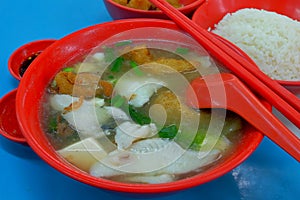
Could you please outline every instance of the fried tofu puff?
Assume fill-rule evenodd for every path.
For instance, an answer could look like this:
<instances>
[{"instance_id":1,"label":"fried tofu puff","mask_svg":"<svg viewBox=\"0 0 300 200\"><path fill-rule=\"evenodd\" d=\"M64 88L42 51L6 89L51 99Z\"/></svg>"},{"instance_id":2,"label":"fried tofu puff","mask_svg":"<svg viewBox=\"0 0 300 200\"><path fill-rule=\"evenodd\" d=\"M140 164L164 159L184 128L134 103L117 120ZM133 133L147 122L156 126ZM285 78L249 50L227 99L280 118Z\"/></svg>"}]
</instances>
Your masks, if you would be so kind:
<instances>
[{"instance_id":1,"label":"fried tofu puff","mask_svg":"<svg viewBox=\"0 0 300 200\"><path fill-rule=\"evenodd\" d=\"M196 69L192 64L187 61L182 59L168 58L160 58L154 61L154 62L159 64L167 66L180 73L189 72L196 70ZM164 68L157 67L153 70L167 69L165 68Z\"/></svg>"},{"instance_id":2,"label":"fried tofu puff","mask_svg":"<svg viewBox=\"0 0 300 200\"><path fill-rule=\"evenodd\" d=\"M76 74L68 72L65 72L61 71L56 75L54 80L55 80L57 91L60 94L72 94L73 90L73 86L75 82L76 76Z\"/></svg>"},{"instance_id":3,"label":"fried tofu puff","mask_svg":"<svg viewBox=\"0 0 300 200\"><path fill-rule=\"evenodd\" d=\"M67 72L61 71L55 77L56 87L57 93L62 94L67 94L78 97L82 96L87 98L91 98L95 96L99 96L110 97L112 93L113 88L112 84L106 81L100 80L100 78L98 75L90 73L82 73L76 74L71 72Z\"/></svg>"},{"instance_id":4,"label":"fried tofu puff","mask_svg":"<svg viewBox=\"0 0 300 200\"><path fill-rule=\"evenodd\" d=\"M161 58L155 59L150 50L146 47L141 47L134 49L123 55L123 57L127 60L131 60L135 62L139 65L144 65L139 67L141 68L141 69L147 72L154 74L159 74L174 73L174 70L180 73L191 72L196 70L196 68L189 62L187 60L175 58ZM161 66L152 66L156 64L158 64Z\"/></svg>"},{"instance_id":5,"label":"fried tofu puff","mask_svg":"<svg viewBox=\"0 0 300 200\"><path fill-rule=\"evenodd\" d=\"M161 112L165 112L167 114L166 125L176 124L180 124L181 118L184 118L185 121L189 121L190 122L196 119L199 119L199 113L185 105L180 103L179 99L177 97L172 91L168 90L162 90L164 89L160 90L156 96L154 96L151 102L151 105L159 104L159 105L163 106L165 111L158 109L157 111L153 112L153 115L158 115L156 116L151 116L154 118L159 118L159 117L164 114Z\"/></svg>"},{"instance_id":6,"label":"fried tofu puff","mask_svg":"<svg viewBox=\"0 0 300 200\"><path fill-rule=\"evenodd\" d=\"M148 48L144 47L140 47L129 51L129 52L123 55L123 57L127 60L131 60L135 62L139 65L144 65L142 64L148 63L153 61L153 55L152 57L151 53ZM124 49L127 50L129 49Z\"/></svg>"},{"instance_id":7,"label":"fried tofu puff","mask_svg":"<svg viewBox=\"0 0 300 200\"><path fill-rule=\"evenodd\" d=\"M179 73L183 73L185 74L190 72L194 72L196 69L191 63L187 61L182 59L170 58L160 58L148 63L143 64L145 65L140 66L140 69L148 73L156 75L170 74L178 72Z\"/></svg>"}]
</instances>

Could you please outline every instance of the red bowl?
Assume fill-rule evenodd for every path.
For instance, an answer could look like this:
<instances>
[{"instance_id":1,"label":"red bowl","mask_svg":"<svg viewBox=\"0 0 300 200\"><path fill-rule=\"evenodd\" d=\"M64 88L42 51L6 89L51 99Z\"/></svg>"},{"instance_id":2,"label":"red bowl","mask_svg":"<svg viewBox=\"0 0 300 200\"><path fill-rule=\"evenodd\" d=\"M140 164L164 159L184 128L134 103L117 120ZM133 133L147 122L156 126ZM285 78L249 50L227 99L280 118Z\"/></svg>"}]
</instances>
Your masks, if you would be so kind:
<instances>
[{"instance_id":1,"label":"red bowl","mask_svg":"<svg viewBox=\"0 0 300 200\"><path fill-rule=\"evenodd\" d=\"M19 127L19 126L16 115L16 97L17 89L15 89L8 93L0 99L0 108L1 112L0 117L0 134L9 139L15 142L25 143L26 141Z\"/></svg>"},{"instance_id":2,"label":"red bowl","mask_svg":"<svg viewBox=\"0 0 300 200\"><path fill-rule=\"evenodd\" d=\"M280 14L285 15L291 18L296 20L300 20L299 9L300 5L300 1L296 0L288 0L284 1L278 0L266 0L262 1L258 0L250 1L252 0L241 0L237 1L227 0L209 0L202 4L194 13L192 20L194 21L202 27L206 29L214 29L214 25L218 23L226 14L235 12L240 9L247 8L253 8L276 12ZM290 90L295 94L300 94L300 81L293 81L277 80L280 84L284 86Z\"/></svg>"},{"instance_id":3,"label":"red bowl","mask_svg":"<svg viewBox=\"0 0 300 200\"><path fill-rule=\"evenodd\" d=\"M18 80L20 80L22 78L22 74L20 74L20 69L23 63L30 57L37 53L41 53L44 50L50 45L56 41L57 40L51 39L47 39L43 40L39 40L28 43L21 46L13 52L8 61L8 67L10 72L12 76Z\"/></svg>"},{"instance_id":4,"label":"red bowl","mask_svg":"<svg viewBox=\"0 0 300 200\"><path fill-rule=\"evenodd\" d=\"M18 89L16 103L16 110L21 130L31 148L44 160L50 165L62 173L74 179L93 186L121 192L140 193L157 193L181 190L206 183L223 175L236 167L251 155L261 142L263 135L249 125L246 125L243 136L236 150L226 159L215 166L195 176L181 180L168 183L156 184L135 184L123 183L94 177L80 170L67 162L58 155L49 143L41 126L40 110L45 89L58 71L62 68L87 54L102 41L123 31L141 27L162 27L174 30L180 30L172 21L152 19L132 19L130 20L122 20L101 24L86 28L71 34L57 41L43 52L30 67L22 79ZM170 37L167 33L165 37ZM164 37L159 35L158 37Z\"/></svg>"},{"instance_id":5,"label":"red bowl","mask_svg":"<svg viewBox=\"0 0 300 200\"><path fill-rule=\"evenodd\" d=\"M150 11L142 10L131 8L121 5L117 3L112 0L104 0L105 5L108 11L113 19L117 19L136 18L153 18L168 19L168 17L160 11L159 10L155 11ZM179 8L179 12L180 11L184 14L189 16L190 15L205 1L203 0L182 0L180 1L184 6L181 8Z\"/></svg>"}]
</instances>

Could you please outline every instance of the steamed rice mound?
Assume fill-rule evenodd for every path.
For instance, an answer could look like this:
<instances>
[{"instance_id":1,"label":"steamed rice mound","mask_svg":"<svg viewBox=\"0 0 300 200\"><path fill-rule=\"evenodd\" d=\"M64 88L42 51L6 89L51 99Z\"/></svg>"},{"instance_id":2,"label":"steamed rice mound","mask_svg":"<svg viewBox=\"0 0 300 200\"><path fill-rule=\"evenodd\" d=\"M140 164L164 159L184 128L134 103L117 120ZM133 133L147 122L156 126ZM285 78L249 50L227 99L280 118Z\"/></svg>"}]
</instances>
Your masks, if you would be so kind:
<instances>
[{"instance_id":1,"label":"steamed rice mound","mask_svg":"<svg viewBox=\"0 0 300 200\"><path fill-rule=\"evenodd\" d=\"M250 9L242 9L234 13L226 15L215 27L213 32L227 39L235 44L248 54L253 59L263 72L272 78L278 80L285 80L300 81L300 23L285 16L276 13L263 10L254 9Z\"/></svg>"}]
</instances>

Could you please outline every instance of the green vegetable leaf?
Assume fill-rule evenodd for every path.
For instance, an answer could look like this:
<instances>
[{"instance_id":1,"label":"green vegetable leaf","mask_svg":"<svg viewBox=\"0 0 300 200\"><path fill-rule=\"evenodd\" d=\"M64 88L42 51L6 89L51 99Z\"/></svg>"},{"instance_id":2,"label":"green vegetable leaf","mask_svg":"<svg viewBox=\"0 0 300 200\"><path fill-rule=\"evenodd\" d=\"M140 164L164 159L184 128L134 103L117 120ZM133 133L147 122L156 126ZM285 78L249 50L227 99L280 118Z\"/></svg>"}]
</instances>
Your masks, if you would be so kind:
<instances>
[{"instance_id":1,"label":"green vegetable leaf","mask_svg":"<svg viewBox=\"0 0 300 200\"><path fill-rule=\"evenodd\" d=\"M161 138L175 139L176 142L183 147L187 147L190 149L194 150L198 150L200 149L206 135L206 130L201 130L201 129L195 134L197 135L187 133L182 133L177 136L178 130L179 129L175 126L177 125L171 125L164 127L158 132L158 136ZM194 138L191 138L191 135L193 135Z\"/></svg>"},{"instance_id":2,"label":"green vegetable leaf","mask_svg":"<svg viewBox=\"0 0 300 200\"><path fill-rule=\"evenodd\" d=\"M111 72L119 72L124 62L124 58L123 57L119 57L112 63Z\"/></svg>"},{"instance_id":3,"label":"green vegetable leaf","mask_svg":"<svg viewBox=\"0 0 300 200\"><path fill-rule=\"evenodd\" d=\"M132 41L130 40L124 40L126 41L122 41L115 43L115 47L119 47L128 45L132 43Z\"/></svg>"},{"instance_id":4,"label":"green vegetable leaf","mask_svg":"<svg viewBox=\"0 0 300 200\"><path fill-rule=\"evenodd\" d=\"M170 126L163 127L158 133L158 134L160 138L164 138L173 139L176 135L178 131L178 127L177 129L176 125L168 125Z\"/></svg>"},{"instance_id":5,"label":"green vegetable leaf","mask_svg":"<svg viewBox=\"0 0 300 200\"><path fill-rule=\"evenodd\" d=\"M176 53L181 54L186 54L190 51L189 48L178 47L175 51Z\"/></svg>"},{"instance_id":6,"label":"green vegetable leaf","mask_svg":"<svg viewBox=\"0 0 300 200\"><path fill-rule=\"evenodd\" d=\"M70 67L66 68L64 68L63 71L66 72L73 72L74 68Z\"/></svg>"},{"instance_id":7,"label":"green vegetable leaf","mask_svg":"<svg viewBox=\"0 0 300 200\"><path fill-rule=\"evenodd\" d=\"M200 129L197 133L190 147L190 149L195 150L200 150L201 147L205 138L206 134L206 130L202 130Z\"/></svg>"},{"instance_id":8,"label":"green vegetable leaf","mask_svg":"<svg viewBox=\"0 0 300 200\"><path fill-rule=\"evenodd\" d=\"M111 100L111 102L112 106L120 108L118 107L120 107L125 103L126 99L123 97L119 95L114 96Z\"/></svg>"},{"instance_id":9,"label":"green vegetable leaf","mask_svg":"<svg viewBox=\"0 0 300 200\"><path fill-rule=\"evenodd\" d=\"M108 78L110 80L112 80L116 78L112 75L109 75Z\"/></svg>"},{"instance_id":10,"label":"green vegetable leaf","mask_svg":"<svg viewBox=\"0 0 300 200\"><path fill-rule=\"evenodd\" d=\"M108 78L108 80L106 81L108 81L114 85L117 83L117 77L116 79L113 75L109 75Z\"/></svg>"},{"instance_id":11,"label":"green vegetable leaf","mask_svg":"<svg viewBox=\"0 0 300 200\"><path fill-rule=\"evenodd\" d=\"M188 148L194 150L198 150L200 149L206 135L207 129L199 129L195 135L195 133L193 134L186 132L187 133L183 132L182 133L177 135L175 139L175 140L178 144L184 148Z\"/></svg>"},{"instance_id":12,"label":"green vegetable leaf","mask_svg":"<svg viewBox=\"0 0 300 200\"><path fill-rule=\"evenodd\" d=\"M151 122L151 118L139 112L131 105L129 105L129 113L133 121L141 125L150 124Z\"/></svg>"},{"instance_id":13,"label":"green vegetable leaf","mask_svg":"<svg viewBox=\"0 0 300 200\"><path fill-rule=\"evenodd\" d=\"M51 118L50 118L49 122L48 127L49 132L53 133L57 131L57 121L56 116Z\"/></svg>"},{"instance_id":14,"label":"green vegetable leaf","mask_svg":"<svg viewBox=\"0 0 300 200\"><path fill-rule=\"evenodd\" d=\"M138 76L143 76L144 74L142 70L141 72L141 70L138 66L138 64L134 61L130 61L130 65L133 69L135 74Z\"/></svg>"}]
</instances>

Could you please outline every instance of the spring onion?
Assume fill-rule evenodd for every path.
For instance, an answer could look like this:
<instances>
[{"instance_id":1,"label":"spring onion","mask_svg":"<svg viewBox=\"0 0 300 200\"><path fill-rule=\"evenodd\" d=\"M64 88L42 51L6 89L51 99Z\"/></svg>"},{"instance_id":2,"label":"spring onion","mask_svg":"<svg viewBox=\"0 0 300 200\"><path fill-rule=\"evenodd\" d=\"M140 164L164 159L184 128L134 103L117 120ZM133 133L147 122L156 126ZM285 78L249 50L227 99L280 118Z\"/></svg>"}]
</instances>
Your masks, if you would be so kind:
<instances>
[{"instance_id":1,"label":"spring onion","mask_svg":"<svg viewBox=\"0 0 300 200\"><path fill-rule=\"evenodd\" d=\"M143 76L144 74L138 66L138 64L134 61L130 61L130 65L133 69L135 74L138 76Z\"/></svg>"},{"instance_id":2,"label":"spring onion","mask_svg":"<svg viewBox=\"0 0 300 200\"><path fill-rule=\"evenodd\" d=\"M151 118L139 112L131 105L129 105L129 113L133 121L141 125L150 124L151 122Z\"/></svg>"},{"instance_id":3,"label":"spring onion","mask_svg":"<svg viewBox=\"0 0 300 200\"><path fill-rule=\"evenodd\" d=\"M175 53L182 54L186 54L190 51L189 50L188 48L178 47L175 51Z\"/></svg>"},{"instance_id":4,"label":"spring onion","mask_svg":"<svg viewBox=\"0 0 300 200\"><path fill-rule=\"evenodd\" d=\"M118 47L125 46L130 44L133 42L130 40L124 40L126 41L122 41L115 43L115 45L113 46Z\"/></svg>"},{"instance_id":5,"label":"spring onion","mask_svg":"<svg viewBox=\"0 0 300 200\"><path fill-rule=\"evenodd\" d=\"M120 71L122 66L124 62L124 58L123 57L119 57L112 63L111 72L119 72Z\"/></svg>"},{"instance_id":6,"label":"spring onion","mask_svg":"<svg viewBox=\"0 0 300 200\"><path fill-rule=\"evenodd\" d=\"M118 107L120 107L125 103L126 99L120 95L118 95L114 96L111 100L111 102L112 106L120 108Z\"/></svg>"},{"instance_id":7,"label":"spring onion","mask_svg":"<svg viewBox=\"0 0 300 200\"><path fill-rule=\"evenodd\" d=\"M177 129L176 125L168 125L170 126L163 127L158 133L158 134L160 138L164 138L173 139L176 135L178 131L178 127Z\"/></svg>"},{"instance_id":8,"label":"spring onion","mask_svg":"<svg viewBox=\"0 0 300 200\"><path fill-rule=\"evenodd\" d=\"M64 68L63 71L66 72L73 72L74 68L70 67L66 68Z\"/></svg>"}]
</instances>

